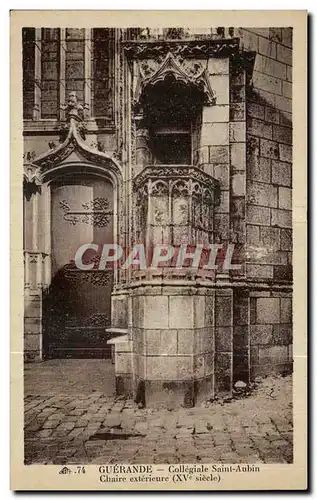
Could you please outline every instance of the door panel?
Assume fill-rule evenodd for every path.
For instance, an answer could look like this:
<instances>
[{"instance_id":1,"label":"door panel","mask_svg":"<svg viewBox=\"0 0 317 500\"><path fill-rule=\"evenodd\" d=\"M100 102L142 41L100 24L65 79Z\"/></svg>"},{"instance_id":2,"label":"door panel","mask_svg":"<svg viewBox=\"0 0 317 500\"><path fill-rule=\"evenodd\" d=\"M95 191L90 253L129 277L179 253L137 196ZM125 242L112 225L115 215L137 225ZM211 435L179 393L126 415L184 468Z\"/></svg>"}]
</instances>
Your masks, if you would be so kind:
<instances>
[{"instance_id":1,"label":"door panel","mask_svg":"<svg viewBox=\"0 0 317 500\"><path fill-rule=\"evenodd\" d=\"M51 237L52 259L52 281L43 301L44 331L44 350L47 357L110 357L110 349L106 342L110 336L104 330L111 325L111 293L113 285L113 271L98 271L98 261L92 271L79 270L75 267L74 260L77 249L84 244L92 243L100 245L113 242L113 188L109 181L97 178L71 178L51 185ZM82 259L87 261L87 252Z\"/></svg>"}]
</instances>

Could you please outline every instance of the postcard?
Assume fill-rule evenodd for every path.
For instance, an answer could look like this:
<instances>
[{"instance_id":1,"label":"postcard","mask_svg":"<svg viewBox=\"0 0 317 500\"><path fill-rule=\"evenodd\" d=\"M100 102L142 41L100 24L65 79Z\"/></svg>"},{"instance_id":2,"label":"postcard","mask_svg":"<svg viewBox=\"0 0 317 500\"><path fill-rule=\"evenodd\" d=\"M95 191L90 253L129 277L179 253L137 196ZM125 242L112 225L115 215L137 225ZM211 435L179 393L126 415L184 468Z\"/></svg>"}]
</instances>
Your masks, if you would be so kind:
<instances>
[{"instance_id":1,"label":"postcard","mask_svg":"<svg viewBox=\"0 0 317 500\"><path fill-rule=\"evenodd\" d=\"M12 490L306 490L307 484L307 148L307 11L18 11L11 11L11 472Z\"/></svg>"}]
</instances>

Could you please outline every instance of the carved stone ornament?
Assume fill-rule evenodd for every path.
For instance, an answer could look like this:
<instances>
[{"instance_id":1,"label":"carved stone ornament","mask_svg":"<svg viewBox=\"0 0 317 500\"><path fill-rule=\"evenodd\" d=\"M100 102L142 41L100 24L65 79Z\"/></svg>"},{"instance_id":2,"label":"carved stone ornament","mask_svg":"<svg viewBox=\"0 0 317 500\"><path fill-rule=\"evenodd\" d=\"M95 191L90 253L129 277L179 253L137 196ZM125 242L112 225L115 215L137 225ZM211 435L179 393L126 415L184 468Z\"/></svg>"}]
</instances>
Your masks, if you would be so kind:
<instances>
[{"instance_id":1,"label":"carved stone ornament","mask_svg":"<svg viewBox=\"0 0 317 500\"><path fill-rule=\"evenodd\" d=\"M167 165L153 165L145 168L133 181L133 188L137 195L138 204L141 204L143 199L149 196L163 196L167 194L171 196L187 196L203 198L216 206L219 202L219 181L215 179L195 166L185 166L179 165L175 166Z\"/></svg>"},{"instance_id":2,"label":"carved stone ornament","mask_svg":"<svg viewBox=\"0 0 317 500\"><path fill-rule=\"evenodd\" d=\"M209 77L206 67L201 62L184 59L176 56L169 52L164 59L140 61L138 65L139 71L139 75L135 89L134 102L139 102L143 90L148 86L154 86L158 83L164 81L169 76L173 76L176 81L180 81L185 85L195 87L205 95L205 104L210 105L215 103L215 98L210 84Z\"/></svg>"},{"instance_id":3,"label":"carved stone ornament","mask_svg":"<svg viewBox=\"0 0 317 500\"><path fill-rule=\"evenodd\" d=\"M23 180L23 189L25 197L29 201L32 195L40 192L41 188L41 180L38 174L37 168L33 165L29 163L24 163Z\"/></svg>"},{"instance_id":4,"label":"carved stone ornament","mask_svg":"<svg viewBox=\"0 0 317 500\"><path fill-rule=\"evenodd\" d=\"M82 120L84 119L84 110L88 110L89 108L88 104L84 104L84 106L80 104L77 97L76 92L70 92L68 102L65 104L61 106L61 109L66 111L66 117L68 121L72 117L78 118Z\"/></svg>"},{"instance_id":5,"label":"carved stone ornament","mask_svg":"<svg viewBox=\"0 0 317 500\"><path fill-rule=\"evenodd\" d=\"M35 170L37 179L42 183L48 176L52 176L55 168L61 165L74 152L78 153L79 158L95 167L102 167L112 173L118 181L122 176L122 170L120 164L113 156L88 145L84 140L84 136L85 124L83 120L82 113L84 107L80 105L75 97L73 92L66 106L68 115L68 121L65 130L65 140L55 148L49 150L32 161L32 166Z\"/></svg>"},{"instance_id":6,"label":"carved stone ornament","mask_svg":"<svg viewBox=\"0 0 317 500\"><path fill-rule=\"evenodd\" d=\"M78 269L74 261L71 262L63 266L62 271L63 277L70 283L75 285L80 283L87 282L93 285L98 286L104 286L110 283L113 283L113 269L107 268L99 270L99 266L101 255L97 254L93 256L83 259L84 264L89 264L94 263L94 268L90 270L86 270Z\"/></svg>"},{"instance_id":7,"label":"carved stone ornament","mask_svg":"<svg viewBox=\"0 0 317 500\"><path fill-rule=\"evenodd\" d=\"M163 40L149 41L147 40L127 41L123 43L125 54L130 59L156 59L161 56L165 57L170 52L175 56L179 56L192 58L227 57L234 55L239 51L239 46L240 42L239 38L223 38L219 39L187 40Z\"/></svg>"},{"instance_id":8,"label":"carved stone ornament","mask_svg":"<svg viewBox=\"0 0 317 500\"><path fill-rule=\"evenodd\" d=\"M64 212L63 216L64 220L68 222L74 226L78 223L83 223L87 224L92 225L99 228L106 227L109 223L113 214L113 211L109 210L109 203L107 199L98 197L89 202L82 203L82 210L78 210L76 211L72 210L70 206L66 200L60 201L60 209Z\"/></svg>"},{"instance_id":9,"label":"carved stone ornament","mask_svg":"<svg viewBox=\"0 0 317 500\"><path fill-rule=\"evenodd\" d=\"M112 270L106 270L108 269L100 270L93 270L85 271L77 269L70 268L70 269L65 270L65 279L74 284L78 284L83 282L87 282L95 286L102 287L112 283L113 281L113 274Z\"/></svg>"}]
</instances>

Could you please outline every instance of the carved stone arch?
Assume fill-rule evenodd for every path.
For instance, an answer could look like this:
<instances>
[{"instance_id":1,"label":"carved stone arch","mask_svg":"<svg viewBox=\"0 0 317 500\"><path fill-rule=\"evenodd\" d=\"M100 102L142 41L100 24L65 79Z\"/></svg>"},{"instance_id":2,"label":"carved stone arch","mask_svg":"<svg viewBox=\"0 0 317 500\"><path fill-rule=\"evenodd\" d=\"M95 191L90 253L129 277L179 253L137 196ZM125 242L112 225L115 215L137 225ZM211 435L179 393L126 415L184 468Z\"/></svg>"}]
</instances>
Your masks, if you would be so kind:
<instances>
[{"instance_id":1,"label":"carved stone arch","mask_svg":"<svg viewBox=\"0 0 317 500\"><path fill-rule=\"evenodd\" d=\"M182 196L190 196L190 180L179 179L171 182L171 195L175 197Z\"/></svg>"},{"instance_id":2,"label":"carved stone arch","mask_svg":"<svg viewBox=\"0 0 317 500\"><path fill-rule=\"evenodd\" d=\"M161 180L157 180L153 182L152 181L150 188L150 195L161 196L167 195L169 191L169 186L167 181Z\"/></svg>"},{"instance_id":3,"label":"carved stone arch","mask_svg":"<svg viewBox=\"0 0 317 500\"><path fill-rule=\"evenodd\" d=\"M135 88L134 101L137 106L142 100L142 96L146 88L153 87L160 82L164 82L165 78L172 77L176 81L180 82L189 87L195 88L203 94L205 104L210 105L215 104L215 97L209 80L209 76L205 65L201 61L193 60L186 60L180 57L174 56L170 51L163 60L156 60L152 59L138 62L138 76Z\"/></svg>"},{"instance_id":4,"label":"carved stone arch","mask_svg":"<svg viewBox=\"0 0 317 500\"><path fill-rule=\"evenodd\" d=\"M67 136L63 143L33 160L32 166L35 171L34 175L39 182L45 182L46 179L49 179L60 173L60 170L64 170L71 165L80 164L85 164L87 169L87 173L97 171L111 176L116 180L116 184L120 184L122 179L122 168L117 159L108 154L89 147L83 140L80 133L80 127L81 123L74 117L70 117L69 128Z\"/></svg>"}]
</instances>

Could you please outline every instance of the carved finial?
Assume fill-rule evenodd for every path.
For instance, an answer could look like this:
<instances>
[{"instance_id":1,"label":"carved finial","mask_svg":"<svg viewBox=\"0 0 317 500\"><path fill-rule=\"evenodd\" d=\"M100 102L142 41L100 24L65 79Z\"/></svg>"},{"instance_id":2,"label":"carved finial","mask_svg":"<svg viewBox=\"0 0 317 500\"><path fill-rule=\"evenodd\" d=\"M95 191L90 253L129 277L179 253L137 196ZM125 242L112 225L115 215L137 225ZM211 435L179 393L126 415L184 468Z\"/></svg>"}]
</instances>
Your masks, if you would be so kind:
<instances>
[{"instance_id":1,"label":"carved finial","mask_svg":"<svg viewBox=\"0 0 317 500\"><path fill-rule=\"evenodd\" d=\"M67 104L62 105L61 108L62 109L66 111L66 117L69 121L70 118L75 118L81 120L85 119L84 118L84 110L88 110L89 108L87 104L83 105L79 104L76 92L69 92L69 96Z\"/></svg>"}]
</instances>

